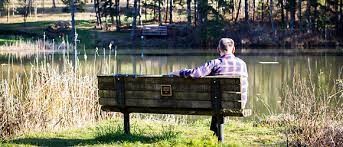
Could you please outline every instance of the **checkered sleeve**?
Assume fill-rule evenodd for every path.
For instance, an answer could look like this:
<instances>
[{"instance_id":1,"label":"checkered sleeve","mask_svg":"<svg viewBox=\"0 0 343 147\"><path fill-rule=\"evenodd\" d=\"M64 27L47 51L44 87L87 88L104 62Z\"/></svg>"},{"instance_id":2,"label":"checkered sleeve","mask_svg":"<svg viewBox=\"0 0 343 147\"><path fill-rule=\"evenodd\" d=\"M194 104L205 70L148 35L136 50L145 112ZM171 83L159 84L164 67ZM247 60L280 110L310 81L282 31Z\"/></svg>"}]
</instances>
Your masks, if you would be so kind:
<instances>
[{"instance_id":1,"label":"checkered sleeve","mask_svg":"<svg viewBox=\"0 0 343 147\"><path fill-rule=\"evenodd\" d=\"M179 76L188 77L193 77L195 78L204 77L208 75L212 72L212 70L215 65L215 60L212 60L208 62L203 65L198 67L194 69L185 69L181 70L179 74L181 75Z\"/></svg>"}]
</instances>

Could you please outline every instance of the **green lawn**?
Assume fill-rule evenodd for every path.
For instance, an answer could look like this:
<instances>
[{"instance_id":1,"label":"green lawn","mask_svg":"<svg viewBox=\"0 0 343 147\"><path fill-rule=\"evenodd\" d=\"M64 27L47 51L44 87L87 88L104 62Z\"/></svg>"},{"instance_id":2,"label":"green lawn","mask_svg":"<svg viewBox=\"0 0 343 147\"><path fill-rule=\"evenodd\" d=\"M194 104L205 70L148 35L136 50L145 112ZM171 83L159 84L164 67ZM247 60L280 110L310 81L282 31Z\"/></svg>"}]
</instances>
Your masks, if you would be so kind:
<instances>
[{"instance_id":1,"label":"green lawn","mask_svg":"<svg viewBox=\"0 0 343 147\"><path fill-rule=\"evenodd\" d=\"M4 24L0 24L0 31L2 31L0 38L0 45L5 43L3 42L6 42L1 40L5 40L9 36L15 36L16 38L21 37L19 38L30 39L39 39L37 38L43 39L43 35L45 31L46 33L46 28L56 22L57 21L39 21L35 22L19 23ZM77 20L76 22L76 26L78 34L78 40L81 40L82 44L82 48L84 46L91 48L95 47L95 41L96 40L92 39L94 35L92 28L93 28L93 24L88 20ZM61 40L59 37L55 37L57 38L46 38L50 40L55 39L57 42Z\"/></svg>"},{"instance_id":2,"label":"green lawn","mask_svg":"<svg viewBox=\"0 0 343 147\"><path fill-rule=\"evenodd\" d=\"M13 43L16 41L17 41L17 39L9 37L4 37L0 36L0 45L8 44Z\"/></svg>"},{"instance_id":3,"label":"green lawn","mask_svg":"<svg viewBox=\"0 0 343 147\"><path fill-rule=\"evenodd\" d=\"M163 121L144 120L132 119L131 126L131 135L127 135L123 133L122 123L122 119L115 119L99 122L98 124L89 126L84 128L73 129L66 131L35 133L26 134L6 141L0 142L0 146L64 146L135 146L216 146L220 145L229 146L274 145L283 145L285 139L280 131L282 128L275 128L259 126L254 126L252 122L244 122L237 120L230 120L230 123L225 124L225 140L224 144L218 144L216 137L209 130L210 119L206 118L187 124L179 123L181 124L170 123Z\"/></svg>"}]
</instances>

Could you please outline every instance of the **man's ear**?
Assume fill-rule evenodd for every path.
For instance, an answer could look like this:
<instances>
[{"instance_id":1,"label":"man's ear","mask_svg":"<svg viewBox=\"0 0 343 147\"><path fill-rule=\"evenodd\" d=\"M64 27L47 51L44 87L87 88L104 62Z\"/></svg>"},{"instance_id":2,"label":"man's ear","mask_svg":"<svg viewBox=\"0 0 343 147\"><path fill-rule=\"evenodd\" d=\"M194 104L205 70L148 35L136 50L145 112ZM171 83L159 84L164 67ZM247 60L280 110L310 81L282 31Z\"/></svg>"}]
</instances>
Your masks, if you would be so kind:
<instances>
[{"instance_id":1,"label":"man's ear","mask_svg":"<svg viewBox=\"0 0 343 147\"><path fill-rule=\"evenodd\" d=\"M232 52L233 53L235 53L235 47L233 47Z\"/></svg>"}]
</instances>

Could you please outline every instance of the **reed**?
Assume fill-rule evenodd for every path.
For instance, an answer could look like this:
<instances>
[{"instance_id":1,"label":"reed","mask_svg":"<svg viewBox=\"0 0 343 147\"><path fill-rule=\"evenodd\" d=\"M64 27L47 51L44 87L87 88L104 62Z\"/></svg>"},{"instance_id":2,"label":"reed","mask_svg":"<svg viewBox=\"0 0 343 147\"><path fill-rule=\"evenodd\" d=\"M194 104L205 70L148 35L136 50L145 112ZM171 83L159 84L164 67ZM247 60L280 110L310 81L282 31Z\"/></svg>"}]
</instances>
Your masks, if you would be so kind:
<instances>
[{"instance_id":1,"label":"reed","mask_svg":"<svg viewBox=\"0 0 343 147\"><path fill-rule=\"evenodd\" d=\"M292 119L282 119L287 120L281 124L287 127L286 135L291 144L303 146L303 145L310 146L343 146L343 109L342 98L343 89L337 87L340 82L335 82L333 87L326 83L333 82L334 81L320 73L317 81L313 80L309 80L296 76L291 83L283 89L283 110L287 117L291 116Z\"/></svg>"},{"instance_id":2,"label":"reed","mask_svg":"<svg viewBox=\"0 0 343 147\"><path fill-rule=\"evenodd\" d=\"M96 79L96 68L89 68L94 70L87 70L87 75L82 70L75 72L66 57L62 64L55 64L48 61L44 55L44 61L36 56L36 60L29 65L15 65L10 58L8 64L1 65L0 94L0 138L4 138L30 131L35 131L54 130L74 126L82 125L86 123L95 122L103 117L98 104L97 84ZM5 48L10 49L17 48L41 50L45 48L37 45L38 41L36 43L26 42L21 42L6 46L0 47L0 50ZM18 68L22 70L18 73Z\"/></svg>"}]
</instances>

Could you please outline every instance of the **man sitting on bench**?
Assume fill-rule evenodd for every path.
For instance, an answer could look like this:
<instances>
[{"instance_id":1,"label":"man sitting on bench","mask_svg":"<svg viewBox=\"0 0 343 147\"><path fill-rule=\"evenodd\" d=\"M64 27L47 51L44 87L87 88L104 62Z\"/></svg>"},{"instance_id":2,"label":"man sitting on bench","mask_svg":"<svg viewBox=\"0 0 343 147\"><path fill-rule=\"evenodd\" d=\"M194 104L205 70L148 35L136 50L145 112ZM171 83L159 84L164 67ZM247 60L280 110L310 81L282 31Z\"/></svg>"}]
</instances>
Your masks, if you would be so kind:
<instances>
[{"instance_id":1,"label":"man sitting on bench","mask_svg":"<svg viewBox=\"0 0 343 147\"><path fill-rule=\"evenodd\" d=\"M222 38L219 42L217 49L217 50L220 55L220 57L216 59L214 59L208 62L201 66L194 69L183 69L179 71L175 72L173 72L170 74L185 77L192 77L196 78L208 76L224 75L233 76L241 76L242 81L241 79L242 88L241 90L242 108L244 108L247 101L247 94L248 82L247 78L248 76L246 64L244 61L234 56L235 51L234 42L231 38ZM218 126L215 125L217 121L218 121L224 122L224 120L217 120L217 117L212 116L211 126L210 129L216 133Z\"/></svg>"}]
</instances>

